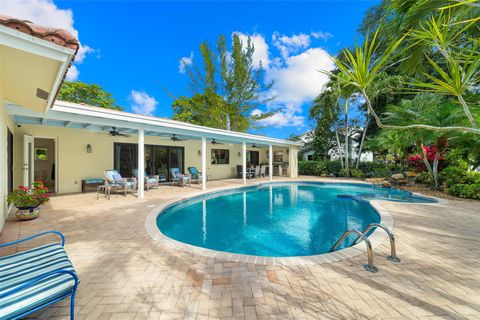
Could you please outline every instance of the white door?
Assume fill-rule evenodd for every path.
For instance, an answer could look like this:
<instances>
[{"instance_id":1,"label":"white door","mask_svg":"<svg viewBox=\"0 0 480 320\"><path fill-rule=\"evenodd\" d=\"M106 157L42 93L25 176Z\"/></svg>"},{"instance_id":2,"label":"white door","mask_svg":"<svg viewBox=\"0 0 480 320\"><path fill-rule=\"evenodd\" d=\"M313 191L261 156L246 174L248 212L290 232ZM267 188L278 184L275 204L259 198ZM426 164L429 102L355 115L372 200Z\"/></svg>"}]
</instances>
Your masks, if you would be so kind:
<instances>
[{"instance_id":1,"label":"white door","mask_svg":"<svg viewBox=\"0 0 480 320\"><path fill-rule=\"evenodd\" d=\"M24 144L23 151L23 185L26 186L31 187L34 180L34 138L29 135L24 135L23 140Z\"/></svg>"}]
</instances>

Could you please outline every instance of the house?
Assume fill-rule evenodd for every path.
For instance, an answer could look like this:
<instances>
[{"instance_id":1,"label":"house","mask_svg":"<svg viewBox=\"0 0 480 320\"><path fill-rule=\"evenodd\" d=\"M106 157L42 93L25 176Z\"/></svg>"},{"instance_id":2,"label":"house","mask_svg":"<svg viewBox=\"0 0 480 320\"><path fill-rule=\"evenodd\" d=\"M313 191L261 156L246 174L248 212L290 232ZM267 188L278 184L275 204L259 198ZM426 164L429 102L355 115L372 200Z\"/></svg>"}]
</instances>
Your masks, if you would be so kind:
<instances>
[{"instance_id":1,"label":"house","mask_svg":"<svg viewBox=\"0 0 480 320\"><path fill-rule=\"evenodd\" d=\"M79 47L78 41L70 34L64 30L46 28L26 21L0 15L0 65L1 71L0 94L0 231L8 213L8 207L4 199L8 192L20 185L30 185L35 180L41 180L56 194L81 192L81 179L101 177L105 169L117 169L125 176L131 176L134 169L138 169L139 181L143 180L143 174L168 174L170 168L177 167L184 173L189 166L194 166L205 173L201 188L206 189L208 180L233 178L237 176L237 166L244 168L241 177L245 183L247 165L267 164L270 180L274 174L297 177L297 156L299 144L291 141L194 125L169 119L147 116L56 100L56 95ZM144 195L143 184L139 184L137 195L141 199Z\"/></svg>"},{"instance_id":2,"label":"house","mask_svg":"<svg viewBox=\"0 0 480 320\"><path fill-rule=\"evenodd\" d=\"M300 140L302 144L299 149L299 157L304 161L312 161L314 156L313 142L314 136L314 131L309 131L299 136ZM359 145L358 141L362 132L357 130L349 140L349 149L350 159L357 159L358 155L358 151ZM373 153L369 151L363 151L361 157L361 162L373 162ZM331 148L328 152L329 157L330 155L330 160L340 160L338 148ZM345 145L343 142L345 141L343 135L340 140L343 155Z\"/></svg>"}]
</instances>

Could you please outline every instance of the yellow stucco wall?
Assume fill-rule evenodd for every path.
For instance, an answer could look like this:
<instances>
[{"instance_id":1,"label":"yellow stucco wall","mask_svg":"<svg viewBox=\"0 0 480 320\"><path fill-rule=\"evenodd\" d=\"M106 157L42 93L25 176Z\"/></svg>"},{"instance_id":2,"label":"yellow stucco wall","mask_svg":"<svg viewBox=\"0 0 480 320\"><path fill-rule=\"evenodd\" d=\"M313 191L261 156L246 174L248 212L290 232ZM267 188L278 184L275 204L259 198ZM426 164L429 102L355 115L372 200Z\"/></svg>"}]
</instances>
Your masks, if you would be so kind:
<instances>
[{"instance_id":1,"label":"yellow stucco wall","mask_svg":"<svg viewBox=\"0 0 480 320\"><path fill-rule=\"evenodd\" d=\"M103 177L103 171L114 167L114 142L137 143L137 136L133 135L129 137L112 137L106 133L90 132L85 130L35 125L22 125L21 128L17 128L14 137L15 142L14 147L14 171L15 185L22 185L23 134L28 134L35 137L50 138L55 138L57 142L57 157L58 193L66 193L79 192L81 188L81 180L90 177ZM236 166L242 163L241 151L242 147L238 144L224 144L214 146L208 142L207 147L207 173L212 180L230 178L236 176ZM190 166L195 166L201 171L201 157L199 153L201 146L201 140L192 140L176 142L156 137L145 136L145 144L179 146L185 146L185 169ZM211 165L211 148L230 150L230 163L223 165ZM268 148L249 148L247 150L260 151L260 163L268 163L267 154ZM86 147L89 143L92 147L93 153L86 153ZM274 150L288 150L285 148L274 148Z\"/></svg>"},{"instance_id":2,"label":"yellow stucco wall","mask_svg":"<svg viewBox=\"0 0 480 320\"><path fill-rule=\"evenodd\" d=\"M4 102L3 93L0 88L0 231L2 230L5 220L8 214L8 206L6 202L6 198L8 189L8 184L7 151L7 131L9 128L12 133L15 133L15 127L13 121L9 115L7 115Z\"/></svg>"}]
</instances>

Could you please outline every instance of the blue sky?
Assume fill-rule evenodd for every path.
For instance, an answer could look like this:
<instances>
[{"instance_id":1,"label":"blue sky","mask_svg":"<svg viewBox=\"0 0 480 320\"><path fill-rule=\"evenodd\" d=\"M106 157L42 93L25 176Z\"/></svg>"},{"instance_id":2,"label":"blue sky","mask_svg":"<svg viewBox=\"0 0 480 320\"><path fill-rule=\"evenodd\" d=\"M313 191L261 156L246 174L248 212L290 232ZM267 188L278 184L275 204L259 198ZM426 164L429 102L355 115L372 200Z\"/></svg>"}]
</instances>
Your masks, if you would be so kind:
<instances>
[{"instance_id":1,"label":"blue sky","mask_svg":"<svg viewBox=\"0 0 480 320\"><path fill-rule=\"evenodd\" d=\"M310 124L307 119L309 103L320 91L326 78L314 70L331 68L331 62L327 55L334 55L344 47L353 44L356 30L368 8L375 5L378 1L363 1L255 2L224 2L102 1L70 1L30 0L6 2L1 7L5 14L28 19L39 24L65 28L77 35L83 47L69 75L70 78L90 83L98 83L113 94L117 101L125 110L165 117L172 117L171 104L173 100L171 96L189 95L188 77L181 73L180 62L199 61L198 45L206 40L212 43L221 33L230 38L235 31L243 37L251 36L257 49L254 60L266 66L267 79L275 81L274 89L264 95L277 97L274 102L258 108L257 113L280 107L282 112L261 124L263 128L251 132L282 138L309 130Z\"/></svg>"}]
</instances>

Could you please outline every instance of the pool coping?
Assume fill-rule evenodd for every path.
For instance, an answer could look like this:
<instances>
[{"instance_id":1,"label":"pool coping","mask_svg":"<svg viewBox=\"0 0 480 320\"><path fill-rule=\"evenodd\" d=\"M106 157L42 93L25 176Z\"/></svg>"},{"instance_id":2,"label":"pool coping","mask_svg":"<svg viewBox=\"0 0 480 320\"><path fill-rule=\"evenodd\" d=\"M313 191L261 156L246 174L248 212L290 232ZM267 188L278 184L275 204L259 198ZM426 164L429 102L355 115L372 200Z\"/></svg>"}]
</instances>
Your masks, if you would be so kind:
<instances>
[{"instance_id":1,"label":"pool coping","mask_svg":"<svg viewBox=\"0 0 480 320\"><path fill-rule=\"evenodd\" d=\"M145 221L145 228L148 235L159 244L174 250L180 250L210 258L214 258L229 261L243 263L250 263L260 265L277 265L292 266L315 265L340 261L361 255L366 252L363 241L356 244L356 245L333 252L307 256L279 257L270 257L240 254L214 250L195 246L172 239L162 233L157 226L157 218L166 208L183 201L200 196L224 191L228 191L263 185L287 183L309 183L316 182L337 184L340 183L373 185L369 183L358 181L323 181L303 179L297 180L274 181L272 182L260 181L247 185L222 187L198 192L194 194L186 196L180 196L165 202L153 208L148 214ZM367 200L359 199L354 197L353 201L361 201L368 202L372 207L380 216L380 223L392 230L395 223L393 215L380 203L387 200ZM374 232L368 237L373 249L381 245L388 237L385 231L379 228L375 228ZM418 193L412 193L413 195L425 198L436 200L438 202L426 203L418 203L396 202L403 205L421 204L422 205L436 205L448 203L446 200L430 196L426 196Z\"/></svg>"}]
</instances>

